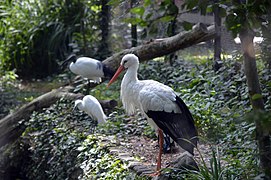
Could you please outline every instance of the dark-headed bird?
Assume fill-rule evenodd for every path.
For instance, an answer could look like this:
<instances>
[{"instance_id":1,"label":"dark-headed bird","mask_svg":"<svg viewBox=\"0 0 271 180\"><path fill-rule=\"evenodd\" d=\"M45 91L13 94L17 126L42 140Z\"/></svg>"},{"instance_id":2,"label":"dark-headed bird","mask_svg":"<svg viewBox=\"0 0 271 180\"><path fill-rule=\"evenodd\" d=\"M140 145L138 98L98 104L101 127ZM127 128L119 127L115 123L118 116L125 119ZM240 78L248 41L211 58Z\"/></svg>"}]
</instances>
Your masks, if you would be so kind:
<instances>
[{"instance_id":1,"label":"dark-headed bird","mask_svg":"<svg viewBox=\"0 0 271 180\"><path fill-rule=\"evenodd\" d=\"M113 73L100 61L89 57L83 57L75 58L77 57L73 54L72 54L63 62L61 66L63 67L67 64L70 63L69 68L74 74L76 74L93 81L97 83L99 83L101 82L101 78L105 77L109 77L111 78Z\"/></svg>"}]
</instances>

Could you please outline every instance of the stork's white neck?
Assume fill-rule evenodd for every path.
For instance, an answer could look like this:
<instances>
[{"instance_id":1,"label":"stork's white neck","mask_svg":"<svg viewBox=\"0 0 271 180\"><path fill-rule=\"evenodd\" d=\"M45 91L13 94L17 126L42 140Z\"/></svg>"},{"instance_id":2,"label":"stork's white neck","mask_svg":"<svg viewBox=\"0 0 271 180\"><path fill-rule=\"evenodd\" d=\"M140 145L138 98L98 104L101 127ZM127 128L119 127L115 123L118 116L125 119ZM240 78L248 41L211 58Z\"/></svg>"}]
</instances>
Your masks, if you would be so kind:
<instances>
[{"instance_id":1,"label":"stork's white neck","mask_svg":"<svg viewBox=\"0 0 271 180\"><path fill-rule=\"evenodd\" d=\"M124 76L123 82L124 81L125 83L132 82L136 82L138 81L137 74L138 66L132 66L128 68Z\"/></svg>"},{"instance_id":2,"label":"stork's white neck","mask_svg":"<svg viewBox=\"0 0 271 180\"><path fill-rule=\"evenodd\" d=\"M137 76L137 67L129 67L125 74L121 84L121 97L124 108L129 115L133 114L136 112L136 108L139 108L139 106L136 99L137 99L140 88L138 85L139 83Z\"/></svg>"}]
</instances>

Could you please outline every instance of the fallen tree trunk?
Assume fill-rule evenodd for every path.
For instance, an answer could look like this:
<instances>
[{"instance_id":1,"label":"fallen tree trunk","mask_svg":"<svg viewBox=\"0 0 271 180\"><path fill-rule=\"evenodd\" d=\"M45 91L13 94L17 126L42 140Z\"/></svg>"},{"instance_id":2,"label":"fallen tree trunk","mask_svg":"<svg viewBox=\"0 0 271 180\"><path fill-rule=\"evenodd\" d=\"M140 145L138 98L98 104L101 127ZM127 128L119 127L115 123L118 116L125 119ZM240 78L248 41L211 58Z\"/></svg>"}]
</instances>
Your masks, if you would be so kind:
<instances>
[{"instance_id":1,"label":"fallen tree trunk","mask_svg":"<svg viewBox=\"0 0 271 180\"><path fill-rule=\"evenodd\" d=\"M43 108L48 107L52 104L56 102L59 98L64 97L71 99L79 98L81 94L76 94L70 93L71 88L72 87L68 86L67 87L61 88L54 90L51 91L41 96L40 96L29 103L23 106L16 111L10 114L4 118L0 120L0 147L1 147L10 142L12 142L18 138L24 130L25 129L22 124L21 126L21 121L28 120L33 111L38 111L42 109Z\"/></svg>"},{"instance_id":2,"label":"fallen tree trunk","mask_svg":"<svg viewBox=\"0 0 271 180\"><path fill-rule=\"evenodd\" d=\"M140 61L144 61L170 54L178 50L186 48L196 44L210 40L214 38L215 36L215 30L214 26L210 26L207 28L204 24L198 23L200 24L195 25L192 30L184 32L182 32L174 36L162 39L153 40L146 44L128 49L122 51L113 55L102 62L110 71L115 72L119 65L122 57L126 54L131 53L135 54L138 56Z\"/></svg>"},{"instance_id":3,"label":"fallen tree trunk","mask_svg":"<svg viewBox=\"0 0 271 180\"><path fill-rule=\"evenodd\" d=\"M207 27L202 24L198 24L190 31L182 32L174 36L168 38L153 40L143 45L129 49L127 49L113 55L102 62L104 66L105 66L112 72L112 76L118 67L122 57L126 54L131 53L136 54L140 59L140 61L144 61L165 55L169 54L176 51L211 39L215 37L215 31L214 26ZM25 129L19 122L28 120L33 111L38 111L50 106L63 96L69 99L75 99L83 96L79 94L70 93L72 86L66 86L66 87L57 89L43 95L37 98L31 102L23 106L15 112L11 114L0 120L0 147L4 146L4 145L17 139ZM109 102L101 102L103 107L107 107L115 104L115 102L107 101ZM93 87L97 85L98 84L93 84Z\"/></svg>"},{"instance_id":4,"label":"fallen tree trunk","mask_svg":"<svg viewBox=\"0 0 271 180\"><path fill-rule=\"evenodd\" d=\"M40 111L44 108L48 107L53 104L58 100L61 98L71 99L70 100L80 99L85 95L72 93L70 92L75 88L71 86L66 86L51 91L45 94L40 96L29 103L23 106L16 111L10 114L4 118L0 120L0 148L8 143L14 142L22 133L25 129L24 125L21 122L29 120L31 115L34 111ZM108 108L116 106L117 104L115 100L99 100L103 108Z\"/></svg>"}]
</instances>

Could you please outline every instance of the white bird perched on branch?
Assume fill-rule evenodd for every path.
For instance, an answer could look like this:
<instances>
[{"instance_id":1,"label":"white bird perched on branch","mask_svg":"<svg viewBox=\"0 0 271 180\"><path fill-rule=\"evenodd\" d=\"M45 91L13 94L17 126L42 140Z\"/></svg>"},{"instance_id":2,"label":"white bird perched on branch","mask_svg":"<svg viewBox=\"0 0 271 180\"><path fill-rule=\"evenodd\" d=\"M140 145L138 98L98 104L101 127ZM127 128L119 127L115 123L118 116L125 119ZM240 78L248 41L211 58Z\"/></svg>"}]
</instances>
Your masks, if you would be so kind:
<instances>
[{"instance_id":1,"label":"white bird perched on branch","mask_svg":"<svg viewBox=\"0 0 271 180\"><path fill-rule=\"evenodd\" d=\"M101 105L98 100L94 97L90 95L85 95L87 96L84 96L83 100L77 100L75 101L74 110L77 106L78 108L78 109L85 112L93 119L98 121L98 124L101 124L106 122L107 116L105 115Z\"/></svg>"},{"instance_id":2,"label":"white bird perched on branch","mask_svg":"<svg viewBox=\"0 0 271 180\"><path fill-rule=\"evenodd\" d=\"M128 114L133 114L136 110L136 108L140 109L147 118L148 121L157 132L158 130L159 140L159 146L160 146L157 164L157 171L161 170L161 160L163 141L163 131L167 134L178 144L185 150L194 155L193 151L197 144L197 131L195 127L193 118L188 108L182 100L182 99L178 97L174 91L169 87L156 81L150 80L138 80L137 76L137 72L139 65L139 61L137 56L133 54L126 54L122 59L120 66L113 77L108 84L108 86L114 82L123 70L127 70L123 78L121 85L121 97L123 105L125 109Z\"/></svg>"},{"instance_id":3,"label":"white bird perched on branch","mask_svg":"<svg viewBox=\"0 0 271 180\"><path fill-rule=\"evenodd\" d=\"M64 67L67 63L71 62L69 66L69 69L75 74L82 76L83 78L87 78L97 83L99 83L101 82L101 78L106 77L112 77L113 73L104 65L103 66L102 62L92 58L88 57L83 57L75 58L77 57L73 54L72 54L63 62L61 66Z\"/></svg>"}]
</instances>

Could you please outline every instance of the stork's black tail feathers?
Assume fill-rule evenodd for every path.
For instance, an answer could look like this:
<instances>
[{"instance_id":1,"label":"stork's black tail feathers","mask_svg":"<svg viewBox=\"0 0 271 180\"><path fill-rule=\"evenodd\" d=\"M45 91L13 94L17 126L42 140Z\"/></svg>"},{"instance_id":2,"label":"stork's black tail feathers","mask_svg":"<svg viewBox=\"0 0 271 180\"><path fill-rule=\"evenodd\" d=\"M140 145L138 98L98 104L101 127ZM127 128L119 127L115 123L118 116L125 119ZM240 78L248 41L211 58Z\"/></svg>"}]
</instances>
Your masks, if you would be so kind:
<instances>
[{"instance_id":1,"label":"stork's black tail feathers","mask_svg":"<svg viewBox=\"0 0 271 180\"><path fill-rule=\"evenodd\" d=\"M161 129L167 134L178 144L184 149L190 153L190 154L194 155L194 149L197 145L198 140L197 135L198 135L194 122L193 118L188 108L184 102L183 103L182 99L177 96L176 98L176 102L179 107L180 107L181 111L181 113L177 113L171 112L172 113L161 111L148 111L147 114L150 118L152 118L159 128Z\"/></svg>"}]
</instances>

